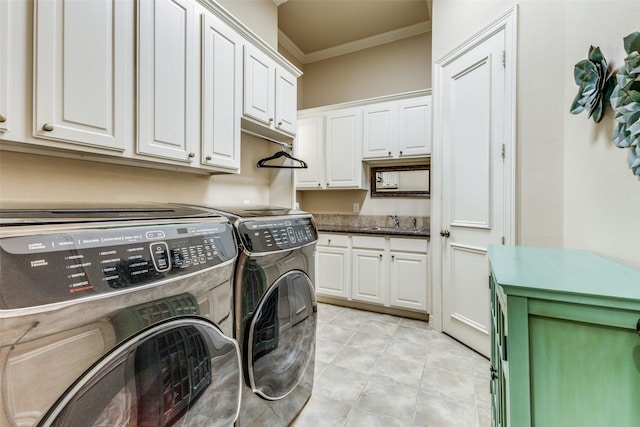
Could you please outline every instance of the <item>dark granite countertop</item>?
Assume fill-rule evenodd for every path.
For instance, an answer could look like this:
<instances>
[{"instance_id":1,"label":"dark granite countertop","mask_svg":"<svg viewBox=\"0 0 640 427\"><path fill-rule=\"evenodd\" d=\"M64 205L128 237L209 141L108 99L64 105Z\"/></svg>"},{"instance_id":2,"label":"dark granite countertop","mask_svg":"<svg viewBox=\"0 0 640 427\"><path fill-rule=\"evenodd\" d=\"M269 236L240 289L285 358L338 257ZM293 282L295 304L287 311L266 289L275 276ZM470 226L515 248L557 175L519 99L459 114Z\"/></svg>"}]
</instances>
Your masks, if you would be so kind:
<instances>
[{"instance_id":1,"label":"dark granite countertop","mask_svg":"<svg viewBox=\"0 0 640 427\"><path fill-rule=\"evenodd\" d=\"M430 238L430 229L428 228L421 229L420 231L413 231L412 229L387 227L364 226L350 225L322 224L318 223L317 225L318 231L323 232L358 234L378 235L387 236L415 237Z\"/></svg>"}]
</instances>

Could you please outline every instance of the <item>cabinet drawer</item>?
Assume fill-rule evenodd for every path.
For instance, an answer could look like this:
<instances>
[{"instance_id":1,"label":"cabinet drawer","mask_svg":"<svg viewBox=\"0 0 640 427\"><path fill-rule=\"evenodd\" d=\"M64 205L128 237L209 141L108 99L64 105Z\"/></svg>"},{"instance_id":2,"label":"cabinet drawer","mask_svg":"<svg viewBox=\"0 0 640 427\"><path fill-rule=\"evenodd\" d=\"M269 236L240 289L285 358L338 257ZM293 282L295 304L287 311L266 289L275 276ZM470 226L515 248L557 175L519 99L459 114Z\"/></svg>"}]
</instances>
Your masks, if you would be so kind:
<instances>
[{"instance_id":1,"label":"cabinet drawer","mask_svg":"<svg viewBox=\"0 0 640 427\"><path fill-rule=\"evenodd\" d=\"M348 247L349 243L349 236L344 234L329 234L321 233L318 238L317 245L320 246L344 247Z\"/></svg>"},{"instance_id":2,"label":"cabinet drawer","mask_svg":"<svg viewBox=\"0 0 640 427\"><path fill-rule=\"evenodd\" d=\"M385 237L377 237L369 236L353 235L352 238L352 244L354 248L378 249L383 250L385 249Z\"/></svg>"},{"instance_id":3,"label":"cabinet drawer","mask_svg":"<svg viewBox=\"0 0 640 427\"><path fill-rule=\"evenodd\" d=\"M399 238L393 237L390 240L390 251L401 251L412 252L427 253L428 241L427 239L400 238Z\"/></svg>"}]
</instances>

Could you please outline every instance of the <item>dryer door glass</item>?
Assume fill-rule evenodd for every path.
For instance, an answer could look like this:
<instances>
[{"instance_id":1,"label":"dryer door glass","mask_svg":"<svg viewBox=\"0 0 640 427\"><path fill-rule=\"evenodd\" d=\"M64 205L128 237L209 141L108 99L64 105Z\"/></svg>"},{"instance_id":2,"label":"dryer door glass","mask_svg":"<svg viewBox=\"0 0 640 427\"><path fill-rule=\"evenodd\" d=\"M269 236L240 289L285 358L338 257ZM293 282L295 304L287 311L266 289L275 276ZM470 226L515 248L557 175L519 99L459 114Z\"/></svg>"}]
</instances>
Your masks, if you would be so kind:
<instances>
[{"instance_id":1,"label":"dryer door glass","mask_svg":"<svg viewBox=\"0 0 640 427\"><path fill-rule=\"evenodd\" d=\"M239 412L241 389L241 372L239 350L235 341L224 336L214 324L206 320L193 317L176 319L159 324L124 342L93 366L60 400L38 425L74 427L103 426L159 426L187 425L228 426L233 424Z\"/></svg>"},{"instance_id":2,"label":"dryer door glass","mask_svg":"<svg viewBox=\"0 0 640 427\"><path fill-rule=\"evenodd\" d=\"M247 360L250 386L254 392L268 400L276 400L285 397L297 386L314 355L316 335L317 309L313 284L308 276L300 271L292 271L283 275L270 287L261 300L252 319L247 340L248 356Z\"/></svg>"}]
</instances>

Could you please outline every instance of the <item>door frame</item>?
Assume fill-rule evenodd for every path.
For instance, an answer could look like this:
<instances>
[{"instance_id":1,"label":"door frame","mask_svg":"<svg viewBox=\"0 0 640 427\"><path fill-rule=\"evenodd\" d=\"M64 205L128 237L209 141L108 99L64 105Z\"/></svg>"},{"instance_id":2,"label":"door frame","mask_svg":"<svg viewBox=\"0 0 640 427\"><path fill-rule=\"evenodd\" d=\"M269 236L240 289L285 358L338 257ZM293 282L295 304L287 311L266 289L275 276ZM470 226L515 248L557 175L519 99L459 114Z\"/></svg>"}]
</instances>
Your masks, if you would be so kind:
<instances>
[{"instance_id":1,"label":"door frame","mask_svg":"<svg viewBox=\"0 0 640 427\"><path fill-rule=\"evenodd\" d=\"M516 148L516 114L517 16L517 4L436 61L433 68L433 99L434 103L433 120L434 124L431 172L433 177L431 199L433 205L431 223L431 244L432 252L430 269L433 273L431 279L430 324L436 331L442 331L443 323L443 252L445 248L446 240L440 236L440 230L444 229L442 222L443 190L443 166L442 161L443 133L440 125L443 115L443 100L440 95L444 87L443 76L445 67L499 32L505 31L505 54L504 58L505 70L505 116L504 143L505 147L504 168L504 244L511 245L516 242L516 188L515 184Z\"/></svg>"}]
</instances>

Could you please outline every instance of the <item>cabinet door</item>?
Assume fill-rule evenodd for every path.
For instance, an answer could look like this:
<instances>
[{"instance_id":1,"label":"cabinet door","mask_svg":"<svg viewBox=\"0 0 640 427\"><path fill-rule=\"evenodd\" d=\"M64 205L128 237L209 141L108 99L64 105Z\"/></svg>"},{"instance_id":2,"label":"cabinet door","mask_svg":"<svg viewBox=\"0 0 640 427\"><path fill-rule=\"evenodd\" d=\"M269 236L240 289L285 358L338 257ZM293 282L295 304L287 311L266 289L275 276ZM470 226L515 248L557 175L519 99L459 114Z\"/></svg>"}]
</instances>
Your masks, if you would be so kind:
<instances>
[{"instance_id":1,"label":"cabinet door","mask_svg":"<svg viewBox=\"0 0 640 427\"><path fill-rule=\"evenodd\" d=\"M296 131L297 107L297 78L290 73L280 67L276 67L275 72L276 76L275 87L275 129L295 135Z\"/></svg>"},{"instance_id":2,"label":"cabinet door","mask_svg":"<svg viewBox=\"0 0 640 427\"><path fill-rule=\"evenodd\" d=\"M199 87L198 34L193 3L183 0L160 0L156 1L140 1L138 13L138 153L180 161L187 163L192 162L195 156L194 150L199 146L200 136L197 127L197 108L199 104Z\"/></svg>"},{"instance_id":3,"label":"cabinet door","mask_svg":"<svg viewBox=\"0 0 640 427\"><path fill-rule=\"evenodd\" d=\"M201 163L207 166L219 167L236 171L240 168L240 119L242 112L242 53L243 40L237 33L215 16L205 13L202 17L202 138Z\"/></svg>"},{"instance_id":4,"label":"cabinet door","mask_svg":"<svg viewBox=\"0 0 640 427\"><path fill-rule=\"evenodd\" d=\"M304 118L298 121L298 129L295 144L296 156L307 163L308 169L296 169L296 188L300 189L317 188L323 188L325 183L324 172L325 167L324 144L324 125L325 119L323 115L314 117Z\"/></svg>"},{"instance_id":5,"label":"cabinet door","mask_svg":"<svg viewBox=\"0 0 640 427\"><path fill-rule=\"evenodd\" d=\"M390 304L393 306L413 309L423 311L427 310L426 303L427 285L427 255L423 254L398 252L390 252Z\"/></svg>"},{"instance_id":6,"label":"cabinet door","mask_svg":"<svg viewBox=\"0 0 640 427\"><path fill-rule=\"evenodd\" d=\"M404 101L399 104L399 120L398 145L398 157L417 156L428 155L431 151L431 96L427 96Z\"/></svg>"},{"instance_id":7,"label":"cabinet door","mask_svg":"<svg viewBox=\"0 0 640 427\"><path fill-rule=\"evenodd\" d=\"M9 60L9 43L8 39L9 35L9 1L0 1L0 52L4 52L0 56L0 132L8 130L9 121L8 120L8 84L9 76L8 72Z\"/></svg>"},{"instance_id":8,"label":"cabinet door","mask_svg":"<svg viewBox=\"0 0 640 427\"><path fill-rule=\"evenodd\" d=\"M126 73L125 61L127 57L125 2L113 0L77 1L42 0L35 2L34 57L34 137L60 140L118 151L124 151L126 134L125 121L127 111L125 107Z\"/></svg>"},{"instance_id":9,"label":"cabinet door","mask_svg":"<svg viewBox=\"0 0 640 427\"><path fill-rule=\"evenodd\" d=\"M327 113L327 136L326 140L327 148L327 162L326 167L328 188L366 188L363 178L362 153L362 109L347 109Z\"/></svg>"},{"instance_id":10,"label":"cabinet door","mask_svg":"<svg viewBox=\"0 0 640 427\"><path fill-rule=\"evenodd\" d=\"M244 48L244 114L266 125L271 126L274 120L274 115L273 111L274 105L275 65L269 57L254 47L247 44Z\"/></svg>"},{"instance_id":11,"label":"cabinet door","mask_svg":"<svg viewBox=\"0 0 640 427\"><path fill-rule=\"evenodd\" d=\"M392 158L395 154L396 136L394 131L397 126L396 122L397 110L393 102L386 102L363 107L363 159L376 158Z\"/></svg>"},{"instance_id":12,"label":"cabinet door","mask_svg":"<svg viewBox=\"0 0 640 427\"><path fill-rule=\"evenodd\" d=\"M640 394L640 339L636 330L640 312L632 310L583 306L575 304L546 301L541 304L529 299L529 314L528 319L530 371L531 382L530 391L531 418L537 426L640 426L640 406L637 401ZM520 388L520 378L510 365L511 393ZM512 364L520 354L516 354L516 345L509 340L508 357ZM523 425L512 407L510 411L511 426ZM509 330L509 338L523 331Z\"/></svg>"},{"instance_id":13,"label":"cabinet door","mask_svg":"<svg viewBox=\"0 0 640 427\"><path fill-rule=\"evenodd\" d=\"M385 304L384 265L384 255L382 250L356 249L352 249L353 276L352 285L353 283L352 298L355 300L380 304Z\"/></svg>"},{"instance_id":14,"label":"cabinet door","mask_svg":"<svg viewBox=\"0 0 640 427\"><path fill-rule=\"evenodd\" d=\"M341 248L318 246L316 253L316 266L315 270L316 274L315 282L317 294L345 298L349 298L350 291L349 286L349 257L347 248Z\"/></svg>"}]
</instances>

